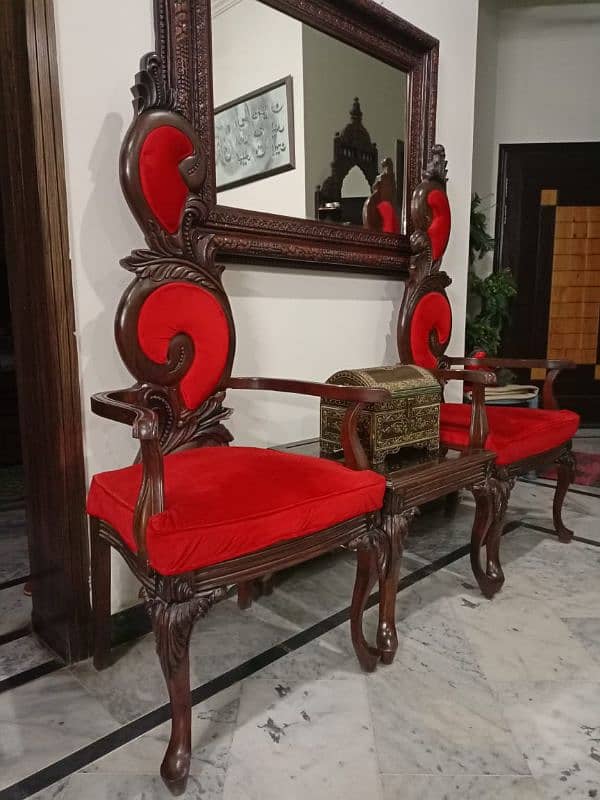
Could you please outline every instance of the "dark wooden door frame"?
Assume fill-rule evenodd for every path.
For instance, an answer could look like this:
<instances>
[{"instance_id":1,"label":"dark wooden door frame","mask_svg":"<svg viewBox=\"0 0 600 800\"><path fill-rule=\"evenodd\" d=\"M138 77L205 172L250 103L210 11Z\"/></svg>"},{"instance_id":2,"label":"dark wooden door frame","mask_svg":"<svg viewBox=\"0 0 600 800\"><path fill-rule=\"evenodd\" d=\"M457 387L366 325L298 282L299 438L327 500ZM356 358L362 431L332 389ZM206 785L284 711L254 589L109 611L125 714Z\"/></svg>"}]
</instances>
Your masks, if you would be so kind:
<instances>
[{"instance_id":1,"label":"dark wooden door frame","mask_svg":"<svg viewBox=\"0 0 600 800\"><path fill-rule=\"evenodd\" d=\"M85 491L81 404L68 235L65 178L53 8L53 0L1 0L0 5L0 182L6 237L6 248L18 381L19 407L26 486L28 535L33 586L33 630L68 663L86 656L89 649L89 553L84 511Z\"/></svg>"}]
</instances>

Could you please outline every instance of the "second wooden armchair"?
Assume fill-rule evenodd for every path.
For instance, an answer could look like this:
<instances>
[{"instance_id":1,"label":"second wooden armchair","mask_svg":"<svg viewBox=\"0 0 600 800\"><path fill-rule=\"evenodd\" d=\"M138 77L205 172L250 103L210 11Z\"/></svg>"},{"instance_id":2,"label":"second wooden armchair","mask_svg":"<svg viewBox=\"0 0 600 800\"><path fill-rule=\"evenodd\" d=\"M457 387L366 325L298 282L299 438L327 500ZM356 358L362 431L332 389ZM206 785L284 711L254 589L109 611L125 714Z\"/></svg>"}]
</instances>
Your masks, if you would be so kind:
<instances>
[{"instance_id":1,"label":"second wooden armchair","mask_svg":"<svg viewBox=\"0 0 600 800\"><path fill-rule=\"evenodd\" d=\"M411 267L400 311L398 326L398 348L400 360L434 370L441 368L446 371L442 379L468 380L472 385L473 404L443 402L440 417L440 441L443 446L454 449L487 449L495 452L493 521L487 534L487 579L479 584L490 597L503 585L504 577L499 559L499 545L510 493L518 476L553 463L557 465L558 477L553 506L554 525L560 541L569 542L573 534L562 521L562 508L565 496L574 476L575 463L571 448L571 440L579 426L579 415L567 410L559 410L553 391L553 384L561 370L575 367L571 361L524 360L452 357L445 354L452 332L452 312L446 291L452 280L440 267L449 239L451 226L450 209L446 192L446 162L444 148L437 144L430 163L412 197L411 214L414 231L411 237ZM543 390L543 409L485 406L485 385L489 383L489 370L504 367L544 368L548 370ZM475 549L484 542L474 542L471 556L475 558ZM470 372L452 369L456 366L470 368Z\"/></svg>"}]
</instances>

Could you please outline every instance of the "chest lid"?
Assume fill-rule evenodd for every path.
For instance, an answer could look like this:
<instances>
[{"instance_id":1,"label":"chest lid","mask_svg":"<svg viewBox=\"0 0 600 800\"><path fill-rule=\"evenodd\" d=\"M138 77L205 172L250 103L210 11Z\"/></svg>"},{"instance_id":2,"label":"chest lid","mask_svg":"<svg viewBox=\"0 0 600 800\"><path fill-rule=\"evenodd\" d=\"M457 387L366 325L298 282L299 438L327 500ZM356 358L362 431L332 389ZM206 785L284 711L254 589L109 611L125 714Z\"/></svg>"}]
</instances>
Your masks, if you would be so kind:
<instances>
[{"instance_id":1,"label":"chest lid","mask_svg":"<svg viewBox=\"0 0 600 800\"><path fill-rule=\"evenodd\" d=\"M441 390L440 384L434 376L424 368L414 365L396 365L337 371L328 379L327 383L376 388L384 388L390 391L394 399L419 392L429 392L440 394Z\"/></svg>"}]
</instances>

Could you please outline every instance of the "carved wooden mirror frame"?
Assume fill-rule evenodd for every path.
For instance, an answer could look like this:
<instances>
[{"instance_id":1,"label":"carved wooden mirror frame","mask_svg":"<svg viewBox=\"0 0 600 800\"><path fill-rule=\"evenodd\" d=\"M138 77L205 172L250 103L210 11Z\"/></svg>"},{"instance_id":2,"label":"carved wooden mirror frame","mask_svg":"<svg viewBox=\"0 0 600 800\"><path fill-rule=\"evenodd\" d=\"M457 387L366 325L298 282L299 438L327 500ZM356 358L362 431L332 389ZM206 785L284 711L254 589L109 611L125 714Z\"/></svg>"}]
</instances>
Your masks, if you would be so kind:
<instances>
[{"instance_id":1,"label":"carved wooden mirror frame","mask_svg":"<svg viewBox=\"0 0 600 800\"><path fill-rule=\"evenodd\" d=\"M162 91L173 96L173 108L188 118L198 133L202 149L207 155L207 172L199 194L207 209L203 224L205 231L214 233L219 255L226 261L253 264L259 263L359 271L405 277L408 272L410 222L404 222L405 234L387 234L367 229L223 206L216 204L212 69L211 0L154 0L155 14L156 51L164 70L157 70L156 79L162 82ZM409 197L418 183L434 142L437 85L438 41L371 0L260 0L266 4L407 73L406 176L405 196Z\"/></svg>"}]
</instances>

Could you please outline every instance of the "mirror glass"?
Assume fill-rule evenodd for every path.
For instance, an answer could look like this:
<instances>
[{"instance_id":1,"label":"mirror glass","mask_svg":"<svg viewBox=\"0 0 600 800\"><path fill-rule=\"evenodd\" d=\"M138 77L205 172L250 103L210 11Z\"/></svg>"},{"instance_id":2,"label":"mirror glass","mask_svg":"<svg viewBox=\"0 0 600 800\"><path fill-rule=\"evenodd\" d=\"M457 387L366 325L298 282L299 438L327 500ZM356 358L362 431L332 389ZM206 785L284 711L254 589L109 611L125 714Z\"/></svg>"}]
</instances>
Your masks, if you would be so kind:
<instances>
[{"instance_id":1,"label":"mirror glass","mask_svg":"<svg viewBox=\"0 0 600 800\"><path fill-rule=\"evenodd\" d=\"M396 183L392 201L400 219L403 194L407 80L406 74L257 0L212 0L212 41L217 197L219 205L338 223L362 225L363 205L371 193L383 160L390 158Z\"/></svg>"}]
</instances>

